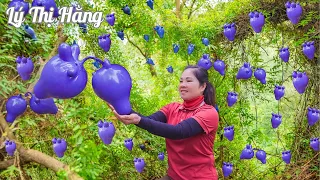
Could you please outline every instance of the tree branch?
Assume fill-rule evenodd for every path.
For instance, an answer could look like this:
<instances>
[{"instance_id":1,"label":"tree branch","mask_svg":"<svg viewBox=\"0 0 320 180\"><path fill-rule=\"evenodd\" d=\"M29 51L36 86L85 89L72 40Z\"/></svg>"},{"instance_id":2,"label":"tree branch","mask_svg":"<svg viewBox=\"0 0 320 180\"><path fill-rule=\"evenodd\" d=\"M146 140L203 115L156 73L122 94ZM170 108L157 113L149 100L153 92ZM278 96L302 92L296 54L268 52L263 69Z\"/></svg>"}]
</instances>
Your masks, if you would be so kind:
<instances>
[{"instance_id":1,"label":"tree branch","mask_svg":"<svg viewBox=\"0 0 320 180\"><path fill-rule=\"evenodd\" d=\"M197 0L193 0L192 4L191 5L190 11L188 15L188 18L189 20L191 16L193 12L194 12L193 7L196 1Z\"/></svg>"}]
</instances>

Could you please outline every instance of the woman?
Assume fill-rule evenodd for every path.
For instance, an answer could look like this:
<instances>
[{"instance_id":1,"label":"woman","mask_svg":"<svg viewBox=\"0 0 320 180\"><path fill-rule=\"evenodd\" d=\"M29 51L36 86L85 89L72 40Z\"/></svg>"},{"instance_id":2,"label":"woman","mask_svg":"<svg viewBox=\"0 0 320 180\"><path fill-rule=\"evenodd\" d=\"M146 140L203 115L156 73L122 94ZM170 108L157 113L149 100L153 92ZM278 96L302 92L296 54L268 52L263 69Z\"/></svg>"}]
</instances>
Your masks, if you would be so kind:
<instances>
[{"instance_id":1,"label":"woman","mask_svg":"<svg viewBox=\"0 0 320 180\"><path fill-rule=\"evenodd\" d=\"M213 86L208 80L208 72L204 69L198 66L187 66L181 76L179 88L180 96L184 101L182 104L174 102L163 107L155 113L149 116L143 116L133 111L130 115L119 115L109 103L109 105L116 117L125 124L134 124L144 129L153 134L166 138L166 147L168 155L168 162L169 166L168 173L169 174L159 180L192 180L196 179L203 180L216 180L218 177L214 162L213 146L216 133L218 126L219 117L215 107L215 91Z\"/></svg>"}]
</instances>

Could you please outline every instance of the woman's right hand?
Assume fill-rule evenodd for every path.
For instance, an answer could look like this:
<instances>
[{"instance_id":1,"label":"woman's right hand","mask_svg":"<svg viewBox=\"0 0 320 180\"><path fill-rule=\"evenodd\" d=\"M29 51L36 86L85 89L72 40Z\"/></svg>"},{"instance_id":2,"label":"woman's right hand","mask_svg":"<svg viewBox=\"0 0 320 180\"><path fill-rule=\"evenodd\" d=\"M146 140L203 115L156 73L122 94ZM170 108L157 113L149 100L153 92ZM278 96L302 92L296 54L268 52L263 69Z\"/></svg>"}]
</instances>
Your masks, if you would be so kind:
<instances>
[{"instance_id":1,"label":"woman's right hand","mask_svg":"<svg viewBox=\"0 0 320 180\"><path fill-rule=\"evenodd\" d=\"M115 109L111 104L107 103L107 104L112 111L116 118L126 125L133 124L138 124L140 122L141 118L140 116L134 113L133 113L129 115L119 115Z\"/></svg>"}]
</instances>

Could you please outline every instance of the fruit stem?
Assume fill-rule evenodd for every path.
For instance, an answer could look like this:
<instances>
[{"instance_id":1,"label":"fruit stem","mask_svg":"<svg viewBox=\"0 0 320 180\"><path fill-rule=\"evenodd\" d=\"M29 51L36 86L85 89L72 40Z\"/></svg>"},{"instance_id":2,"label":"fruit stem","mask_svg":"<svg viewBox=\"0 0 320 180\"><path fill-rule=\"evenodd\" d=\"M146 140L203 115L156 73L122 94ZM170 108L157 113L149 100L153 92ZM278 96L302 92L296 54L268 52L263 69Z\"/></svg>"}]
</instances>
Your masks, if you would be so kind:
<instances>
[{"instance_id":1,"label":"fruit stem","mask_svg":"<svg viewBox=\"0 0 320 180\"><path fill-rule=\"evenodd\" d=\"M82 60L81 60L80 64L82 65L89 59L93 59L97 61L101 64L105 63L100 59L93 56L88 56L86 57Z\"/></svg>"},{"instance_id":2,"label":"fruit stem","mask_svg":"<svg viewBox=\"0 0 320 180\"><path fill-rule=\"evenodd\" d=\"M25 98L26 97L30 95L32 98L32 93L30 92L26 92L25 94Z\"/></svg>"}]
</instances>

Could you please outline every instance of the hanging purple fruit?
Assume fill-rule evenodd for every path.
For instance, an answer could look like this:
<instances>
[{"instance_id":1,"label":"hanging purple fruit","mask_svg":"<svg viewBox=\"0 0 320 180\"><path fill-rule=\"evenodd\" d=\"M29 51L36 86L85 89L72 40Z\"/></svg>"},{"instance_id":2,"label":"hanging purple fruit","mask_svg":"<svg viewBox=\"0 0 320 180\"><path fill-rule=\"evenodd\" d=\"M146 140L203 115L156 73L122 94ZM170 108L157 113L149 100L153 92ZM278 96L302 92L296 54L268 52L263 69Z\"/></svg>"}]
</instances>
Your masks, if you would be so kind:
<instances>
[{"instance_id":1,"label":"hanging purple fruit","mask_svg":"<svg viewBox=\"0 0 320 180\"><path fill-rule=\"evenodd\" d=\"M247 79L251 78L252 74L252 70L249 63L245 62L243 66L239 69L236 77L238 79Z\"/></svg>"},{"instance_id":2,"label":"hanging purple fruit","mask_svg":"<svg viewBox=\"0 0 320 180\"><path fill-rule=\"evenodd\" d=\"M305 91L309 81L309 79L306 73L307 72L304 72L294 71L292 75L293 80L293 84L295 88L299 94L303 94Z\"/></svg>"},{"instance_id":3,"label":"hanging purple fruit","mask_svg":"<svg viewBox=\"0 0 320 180\"><path fill-rule=\"evenodd\" d=\"M194 50L195 45L190 43L188 46L187 52L188 50L188 55L192 54L192 53Z\"/></svg>"},{"instance_id":4,"label":"hanging purple fruit","mask_svg":"<svg viewBox=\"0 0 320 180\"><path fill-rule=\"evenodd\" d=\"M86 33L85 34L88 32L87 25L88 24L82 23L78 23L79 26L82 31L82 33Z\"/></svg>"},{"instance_id":5,"label":"hanging purple fruit","mask_svg":"<svg viewBox=\"0 0 320 180\"><path fill-rule=\"evenodd\" d=\"M27 107L27 101L23 98L21 94L18 95L10 97L6 103L6 110L7 112L6 121L10 123L13 123L16 118L24 113Z\"/></svg>"},{"instance_id":6,"label":"hanging purple fruit","mask_svg":"<svg viewBox=\"0 0 320 180\"><path fill-rule=\"evenodd\" d=\"M37 40L36 34L35 33L33 29L33 28L28 25L26 25L25 24L24 29L31 39L32 37L33 40Z\"/></svg>"},{"instance_id":7,"label":"hanging purple fruit","mask_svg":"<svg viewBox=\"0 0 320 180\"><path fill-rule=\"evenodd\" d=\"M106 52L108 52L110 49L111 43L110 34L104 34L98 37L98 43L101 48Z\"/></svg>"},{"instance_id":8,"label":"hanging purple fruit","mask_svg":"<svg viewBox=\"0 0 320 180\"><path fill-rule=\"evenodd\" d=\"M283 151L282 154L282 160L287 164L289 164L291 160L291 151L289 150L287 151Z\"/></svg>"},{"instance_id":9,"label":"hanging purple fruit","mask_svg":"<svg viewBox=\"0 0 320 180\"><path fill-rule=\"evenodd\" d=\"M233 164L232 163L224 162L223 161L223 165L222 169L224 177L227 177L232 173L233 169Z\"/></svg>"},{"instance_id":10,"label":"hanging purple fruit","mask_svg":"<svg viewBox=\"0 0 320 180\"><path fill-rule=\"evenodd\" d=\"M145 33L144 38L147 42L149 42L149 35L146 35Z\"/></svg>"},{"instance_id":11,"label":"hanging purple fruit","mask_svg":"<svg viewBox=\"0 0 320 180\"><path fill-rule=\"evenodd\" d=\"M53 149L55 153L57 156L57 157L61 158L63 157L65 152L67 148L67 144L65 140L61 138L62 139L58 138L53 138L52 141L53 145Z\"/></svg>"},{"instance_id":12,"label":"hanging purple fruit","mask_svg":"<svg viewBox=\"0 0 320 180\"><path fill-rule=\"evenodd\" d=\"M262 84L266 84L266 73L264 69L262 68L257 68L255 72L254 73L255 78L261 82Z\"/></svg>"},{"instance_id":13,"label":"hanging purple fruit","mask_svg":"<svg viewBox=\"0 0 320 180\"><path fill-rule=\"evenodd\" d=\"M203 54L203 55L200 60L199 60L197 65L207 70L208 70L212 67L212 63L210 58L209 55L210 54Z\"/></svg>"},{"instance_id":14,"label":"hanging purple fruit","mask_svg":"<svg viewBox=\"0 0 320 180\"><path fill-rule=\"evenodd\" d=\"M12 7L14 7L14 11L16 12L21 10L19 9L22 8L23 13L24 11L24 16L26 16L29 12L29 3L22 0L13 0L9 3L8 8L8 9Z\"/></svg>"},{"instance_id":15,"label":"hanging purple fruit","mask_svg":"<svg viewBox=\"0 0 320 180\"><path fill-rule=\"evenodd\" d=\"M177 53L179 50L179 45L177 44L173 44L173 49L174 53Z\"/></svg>"},{"instance_id":16,"label":"hanging purple fruit","mask_svg":"<svg viewBox=\"0 0 320 180\"><path fill-rule=\"evenodd\" d=\"M54 8L53 15L54 19L55 18L59 16L59 14L57 6L55 2L55 0L33 0L32 4L30 5L33 7L44 7L46 12L50 12L50 8Z\"/></svg>"},{"instance_id":17,"label":"hanging purple fruit","mask_svg":"<svg viewBox=\"0 0 320 180\"><path fill-rule=\"evenodd\" d=\"M320 117L320 109L312 108L309 107L308 110L307 117L309 126L312 126L319 121Z\"/></svg>"},{"instance_id":18,"label":"hanging purple fruit","mask_svg":"<svg viewBox=\"0 0 320 180\"><path fill-rule=\"evenodd\" d=\"M209 42L208 38L202 38L202 43L206 46L210 45L209 44Z\"/></svg>"},{"instance_id":19,"label":"hanging purple fruit","mask_svg":"<svg viewBox=\"0 0 320 180\"><path fill-rule=\"evenodd\" d=\"M169 66L166 68L169 73L173 73L173 67L171 66Z\"/></svg>"},{"instance_id":20,"label":"hanging purple fruit","mask_svg":"<svg viewBox=\"0 0 320 180\"><path fill-rule=\"evenodd\" d=\"M86 86L87 82L87 73L83 66L83 62L77 60L80 52L79 46L77 44L73 44L71 48L67 43L61 43L58 49L58 54L50 59L45 65L42 71L40 78L36 84L34 88L34 94L37 98L42 99L50 98L65 99L71 98L76 96L82 92Z\"/></svg>"},{"instance_id":21,"label":"hanging purple fruit","mask_svg":"<svg viewBox=\"0 0 320 180\"><path fill-rule=\"evenodd\" d=\"M164 160L164 153L163 152L159 152L158 155L158 159L162 161Z\"/></svg>"},{"instance_id":22,"label":"hanging purple fruit","mask_svg":"<svg viewBox=\"0 0 320 180\"><path fill-rule=\"evenodd\" d=\"M224 61L217 59L213 64L214 69L218 72L223 76L225 75L225 69L226 67Z\"/></svg>"},{"instance_id":23,"label":"hanging purple fruit","mask_svg":"<svg viewBox=\"0 0 320 180\"><path fill-rule=\"evenodd\" d=\"M14 141L6 140L5 143L5 147L6 151L9 156L13 156L16 149L16 145Z\"/></svg>"},{"instance_id":24,"label":"hanging purple fruit","mask_svg":"<svg viewBox=\"0 0 320 180\"><path fill-rule=\"evenodd\" d=\"M284 62L288 62L289 60L290 54L289 47L283 47L285 48L281 48L279 51L281 52L279 52L279 56Z\"/></svg>"},{"instance_id":25,"label":"hanging purple fruit","mask_svg":"<svg viewBox=\"0 0 320 180\"><path fill-rule=\"evenodd\" d=\"M300 4L298 3L286 1L288 2L285 4L286 8L286 12L289 19L292 23L293 24L297 24L299 21L302 14L302 8Z\"/></svg>"},{"instance_id":26,"label":"hanging purple fruit","mask_svg":"<svg viewBox=\"0 0 320 180\"><path fill-rule=\"evenodd\" d=\"M102 99L106 101L111 104L120 115L130 114L131 110L132 110L131 105L129 99L132 86L132 81L129 73L123 66L116 64L112 64L106 59L103 63L102 67L100 69L93 73L92 80L92 86L96 95Z\"/></svg>"},{"instance_id":27,"label":"hanging purple fruit","mask_svg":"<svg viewBox=\"0 0 320 180\"><path fill-rule=\"evenodd\" d=\"M124 144L126 148L130 151L132 151L133 147L133 143L132 138L128 138L130 139L125 139Z\"/></svg>"},{"instance_id":28,"label":"hanging purple fruit","mask_svg":"<svg viewBox=\"0 0 320 180\"><path fill-rule=\"evenodd\" d=\"M284 96L285 92L285 87L284 86L276 85L274 91L275 99L278 100L279 100Z\"/></svg>"},{"instance_id":29,"label":"hanging purple fruit","mask_svg":"<svg viewBox=\"0 0 320 180\"><path fill-rule=\"evenodd\" d=\"M128 15L131 15L131 11L129 6L127 4L126 6L122 8L123 12Z\"/></svg>"},{"instance_id":30,"label":"hanging purple fruit","mask_svg":"<svg viewBox=\"0 0 320 180\"><path fill-rule=\"evenodd\" d=\"M18 73L22 79L23 80L25 81L30 79L32 73L34 68L34 65L31 59L29 58L24 57L22 56L23 57L18 56L16 60L17 66L16 65Z\"/></svg>"},{"instance_id":31,"label":"hanging purple fruit","mask_svg":"<svg viewBox=\"0 0 320 180\"><path fill-rule=\"evenodd\" d=\"M266 164L266 152L263 150L258 150L256 153L256 158L262 162L264 164Z\"/></svg>"},{"instance_id":32,"label":"hanging purple fruit","mask_svg":"<svg viewBox=\"0 0 320 180\"><path fill-rule=\"evenodd\" d=\"M154 2L153 0L148 0L146 1L147 5L148 6L149 6L152 11L154 8L153 6Z\"/></svg>"},{"instance_id":33,"label":"hanging purple fruit","mask_svg":"<svg viewBox=\"0 0 320 180\"><path fill-rule=\"evenodd\" d=\"M312 60L314 58L315 54L315 52L314 41L310 41L312 42L307 42L303 43L303 52L306 57L310 60Z\"/></svg>"},{"instance_id":34,"label":"hanging purple fruit","mask_svg":"<svg viewBox=\"0 0 320 180\"><path fill-rule=\"evenodd\" d=\"M282 120L282 116L283 115L279 114L272 113L271 124L272 124L272 128L276 128L281 124Z\"/></svg>"},{"instance_id":35,"label":"hanging purple fruit","mask_svg":"<svg viewBox=\"0 0 320 180\"><path fill-rule=\"evenodd\" d=\"M146 63L151 65L155 65L152 59L150 58L148 58L146 62Z\"/></svg>"},{"instance_id":36,"label":"hanging purple fruit","mask_svg":"<svg viewBox=\"0 0 320 180\"><path fill-rule=\"evenodd\" d=\"M145 162L143 158L134 158L134 165L137 171L140 173L144 170L145 164Z\"/></svg>"},{"instance_id":37,"label":"hanging purple fruit","mask_svg":"<svg viewBox=\"0 0 320 180\"><path fill-rule=\"evenodd\" d=\"M98 129L99 127L98 133L100 138L103 142L104 144L108 145L112 143L112 140L115 134L115 130L116 131L114 126L112 122L102 121L100 120L98 123Z\"/></svg>"},{"instance_id":38,"label":"hanging purple fruit","mask_svg":"<svg viewBox=\"0 0 320 180\"><path fill-rule=\"evenodd\" d=\"M118 37L122 40L124 40L124 35L123 30L117 32Z\"/></svg>"},{"instance_id":39,"label":"hanging purple fruit","mask_svg":"<svg viewBox=\"0 0 320 180\"><path fill-rule=\"evenodd\" d=\"M234 138L234 126L227 126L229 127L225 127L224 130L224 136L230 141L232 141Z\"/></svg>"},{"instance_id":40,"label":"hanging purple fruit","mask_svg":"<svg viewBox=\"0 0 320 180\"><path fill-rule=\"evenodd\" d=\"M236 23L232 23L230 24L226 23L224 26L224 34L226 38L230 41L234 41L236 33L235 24Z\"/></svg>"},{"instance_id":41,"label":"hanging purple fruit","mask_svg":"<svg viewBox=\"0 0 320 180\"><path fill-rule=\"evenodd\" d=\"M315 151L319 151L319 144L320 146L319 142L319 138L311 138L310 141L310 147Z\"/></svg>"},{"instance_id":42,"label":"hanging purple fruit","mask_svg":"<svg viewBox=\"0 0 320 180\"><path fill-rule=\"evenodd\" d=\"M255 12L250 12L249 14L250 20L250 24L255 32L258 33L260 33L261 32L263 27L265 23L265 19L264 15L260 12L254 11Z\"/></svg>"},{"instance_id":43,"label":"hanging purple fruit","mask_svg":"<svg viewBox=\"0 0 320 180\"><path fill-rule=\"evenodd\" d=\"M54 102L53 98L42 99L38 99L35 95L30 92L27 92L25 95L26 98L29 94L31 97L31 99L29 101L29 105L33 112L37 113L38 114L56 114L58 111L58 109Z\"/></svg>"},{"instance_id":44,"label":"hanging purple fruit","mask_svg":"<svg viewBox=\"0 0 320 180\"><path fill-rule=\"evenodd\" d=\"M164 36L165 30L164 32L164 27L158 25L156 26L155 26L154 30L155 30L160 38L163 38Z\"/></svg>"},{"instance_id":45,"label":"hanging purple fruit","mask_svg":"<svg viewBox=\"0 0 320 180\"><path fill-rule=\"evenodd\" d=\"M110 13L112 14L107 14L106 16L106 20L110 26L114 26L115 20L115 13Z\"/></svg>"},{"instance_id":46,"label":"hanging purple fruit","mask_svg":"<svg viewBox=\"0 0 320 180\"><path fill-rule=\"evenodd\" d=\"M254 152L251 145L246 145L246 146L242 151L240 157L240 159L250 159L254 157Z\"/></svg>"},{"instance_id":47,"label":"hanging purple fruit","mask_svg":"<svg viewBox=\"0 0 320 180\"><path fill-rule=\"evenodd\" d=\"M230 107L234 105L237 101L238 99L238 94L235 92L228 92L227 101L228 106Z\"/></svg>"}]
</instances>

